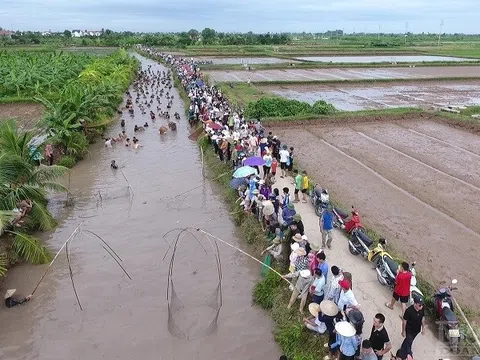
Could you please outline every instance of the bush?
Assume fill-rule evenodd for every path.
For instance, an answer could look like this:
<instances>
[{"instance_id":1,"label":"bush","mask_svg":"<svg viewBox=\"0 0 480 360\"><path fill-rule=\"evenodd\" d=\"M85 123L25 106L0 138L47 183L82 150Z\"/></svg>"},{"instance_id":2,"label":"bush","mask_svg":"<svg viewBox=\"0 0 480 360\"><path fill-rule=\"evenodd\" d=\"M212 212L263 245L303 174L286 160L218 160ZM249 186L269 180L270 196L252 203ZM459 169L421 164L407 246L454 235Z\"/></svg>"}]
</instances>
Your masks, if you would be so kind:
<instances>
[{"instance_id":1,"label":"bush","mask_svg":"<svg viewBox=\"0 0 480 360\"><path fill-rule=\"evenodd\" d=\"M72 168L76 163L76 159L74 157L70 156L64 156L58 163L58 165L63 166L68 168Z\"/></svg>"},{"instance_id":2,"label":"bush","mask_svg":"<svg viewBox=\"0 0 480 360\"><path fill-rule=\"evenodd\" d=\"M333 113L336 110L334 106L322 100L315 102L313 106L305 102L294 100L290 100L278 97L267 97L259 100L250 102L247 106L244 113L247 118L281 117L294 116L305 114L309 114L324 115Z\"/></svg>"}]
</instances>

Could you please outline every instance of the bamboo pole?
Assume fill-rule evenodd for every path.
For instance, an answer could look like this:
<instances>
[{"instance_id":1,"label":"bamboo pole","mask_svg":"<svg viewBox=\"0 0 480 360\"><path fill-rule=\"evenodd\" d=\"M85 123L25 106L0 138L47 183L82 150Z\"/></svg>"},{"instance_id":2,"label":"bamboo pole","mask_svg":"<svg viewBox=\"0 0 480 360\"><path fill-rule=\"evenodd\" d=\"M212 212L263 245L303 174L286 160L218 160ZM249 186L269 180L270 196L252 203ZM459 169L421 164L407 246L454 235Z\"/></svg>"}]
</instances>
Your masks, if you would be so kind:
<instances>
[{"instance_id":1,"label":"bamboo pole","mask_svg":"<svg viewBox=\"0 0 480 360\"><path fill-rule=\"evenodd\" d=\"M478 347L477 351L478 349L480 352L480 341L475 331L470 323L467 318L463 311L454 297L452 297L453 300L457 309L458 309L463 318L465 322L469 328L473 336Z\"/></svg>"},{"instance_id":2,"label":"bamboo pole","mask_svg":"<svg viewBox=\"0 0 480 360\"><path fill-rule=\"evenodd\" d=\"M293 285L290 281L283 277L283 275L276 270L269 266L265 264L260 260L242 250L237 247L218 237L210 233L199 228L196 229L196 230L219 241L232 248L240 252L244 255L259 263L263 266L267 267L268 268L276 274L281 277L282 280L286 281L289 285Z\"/></svg>"}]
</instances>

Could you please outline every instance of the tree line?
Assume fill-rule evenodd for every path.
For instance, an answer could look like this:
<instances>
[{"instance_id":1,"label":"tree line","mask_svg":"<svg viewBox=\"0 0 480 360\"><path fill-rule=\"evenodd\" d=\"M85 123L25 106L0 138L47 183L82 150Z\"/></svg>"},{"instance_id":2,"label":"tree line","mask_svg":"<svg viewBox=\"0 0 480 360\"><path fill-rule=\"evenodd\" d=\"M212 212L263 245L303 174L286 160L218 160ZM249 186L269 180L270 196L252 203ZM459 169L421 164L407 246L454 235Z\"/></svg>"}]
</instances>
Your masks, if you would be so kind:
<instances>
[{"instance_id":1,"label":"tree line","mask_svg":"<svg viewBox=\"0 0 480 360\"><path fill-rule=\"evenodd\" d=\"M0 46L13 45L28 45L35 44L58 45L109 46L129 46L137 44L142 44L152 46L160 46L177 47L181 48L192 45L280 45L290 43L290 36L284 33L275 33L257 34L252 32L244 33L234 33L218 32L210 28L206 28L201 31L192 29L187 32L171 33L136 33L128 31L120 32L115 32L109 29L102 31L102 36L86 36L79 38L72 37L71 30L66 30L61 32L44 35L39 32L16 32L9 37L0 37Z\"/></svg>"}]
</instances>

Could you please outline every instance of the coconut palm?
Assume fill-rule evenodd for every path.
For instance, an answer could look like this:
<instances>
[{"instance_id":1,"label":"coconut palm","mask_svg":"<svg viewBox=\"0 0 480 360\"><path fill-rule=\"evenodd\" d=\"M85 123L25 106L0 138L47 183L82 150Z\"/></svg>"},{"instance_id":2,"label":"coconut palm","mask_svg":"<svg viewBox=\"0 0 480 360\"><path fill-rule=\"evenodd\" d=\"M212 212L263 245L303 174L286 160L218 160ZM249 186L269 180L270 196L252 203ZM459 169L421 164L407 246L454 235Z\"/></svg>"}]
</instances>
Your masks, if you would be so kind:
<instances>
[{"instance_id":1,"label":"coconut palm","mask_svg":"<svg viewBox=\"0 0 480 360\"><path fill-rule=\"evenodd\" d=\"M18 216L18 212L13 212L23 200L32 205L25 219L24 228L38 228L44 230L48 230L54 227L56 223L53 217L47 209L47 192L51 190L56 191L67 191L66 187L54 181L69 170L60 166L36 166L34 153L30 148L30 144L33 137L33 133L18 130L14 121L10 120L0 124L0 233L6 232L14 235L13 246L14 251L22 258L32 263L42 263L48 260L48 251L40 244L38 240L20 231L12 229L12 218Z\"/></svg>"}]
</instances>

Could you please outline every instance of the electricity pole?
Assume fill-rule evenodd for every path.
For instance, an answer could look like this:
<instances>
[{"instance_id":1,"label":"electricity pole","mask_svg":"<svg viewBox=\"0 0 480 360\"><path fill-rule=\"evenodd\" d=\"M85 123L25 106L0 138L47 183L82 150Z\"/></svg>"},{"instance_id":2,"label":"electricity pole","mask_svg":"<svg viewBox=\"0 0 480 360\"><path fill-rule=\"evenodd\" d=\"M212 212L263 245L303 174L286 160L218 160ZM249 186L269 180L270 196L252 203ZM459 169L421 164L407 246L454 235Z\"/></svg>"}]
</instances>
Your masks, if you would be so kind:
<instances>
[{"instance_id":1,"label":"electricity pole","mask_svg":"<svg viewBox=\"0 0 480 360\"><path fill-rule=\"evenodd\" d=\"M380 40L381 25L379 23L378 30L378 40Z\"/></svg>"},{"instance_id":2,"label":"electricity pole","mask_svg":"<svg viewBox=\"0 0 480 360\"><path fill-rule=\"evenodd\" d=\"M443 30L444 20L442 19L440 23L440 31L438 35L438 42L437 44L438 48L440 46L440 42L441 36Z\"/></svg>"}]
</instances>

